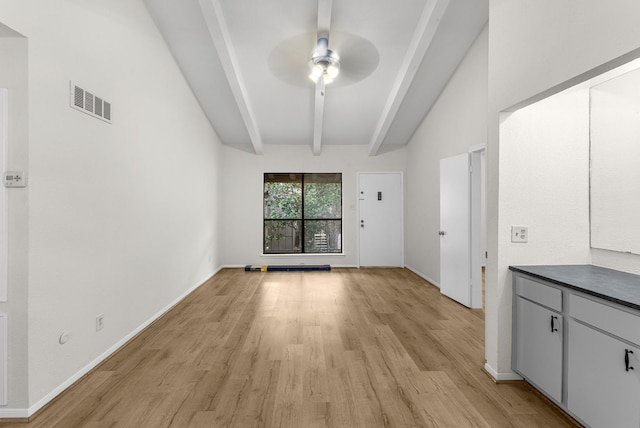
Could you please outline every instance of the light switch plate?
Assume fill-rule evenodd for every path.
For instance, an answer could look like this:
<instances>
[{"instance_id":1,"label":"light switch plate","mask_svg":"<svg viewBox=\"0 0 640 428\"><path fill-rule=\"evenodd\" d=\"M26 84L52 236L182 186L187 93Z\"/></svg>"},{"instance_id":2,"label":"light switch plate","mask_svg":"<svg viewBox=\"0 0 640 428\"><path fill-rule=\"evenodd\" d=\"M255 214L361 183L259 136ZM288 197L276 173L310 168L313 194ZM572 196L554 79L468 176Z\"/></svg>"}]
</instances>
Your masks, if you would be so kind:
<instances>
[{"instance_id":1,"label":"light switch plate","mask_svg":"<svg viewBox=\"0 0 640 428\"><path fill-rule=\"evenodd\" d=\"M22 187L26 187L26 172L22 171L6 171L4 174L4 186L8 188Z\"/></svg>"},{"instance_id":2,"label":"light switch plate","mask_svg":"<svg viewBox=\"0 0 640 428\"><path fill-rule=\"evenodd\" d=\"M514 243L527 243L528 241L528 226L512 226L511 229L511 242Z\"/></svg>"}]
</instances>

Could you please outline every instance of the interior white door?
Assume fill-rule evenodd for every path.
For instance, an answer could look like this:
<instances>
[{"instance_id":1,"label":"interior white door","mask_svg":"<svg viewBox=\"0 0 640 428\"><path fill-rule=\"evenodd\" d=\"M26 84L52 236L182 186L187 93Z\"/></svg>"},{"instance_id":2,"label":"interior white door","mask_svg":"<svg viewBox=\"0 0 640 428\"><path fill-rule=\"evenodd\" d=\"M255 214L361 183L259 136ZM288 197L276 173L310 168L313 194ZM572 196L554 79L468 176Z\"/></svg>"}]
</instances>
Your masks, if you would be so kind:
<instances>
[{"instance_id":1,"label":"interior white door","mask_svg":"<svg viewBox=\"0 0 640 428\"><path fill-rule=\"evenodd\" d=\"M359 226L359 266L367 266L404 267L403 212L403 178L401 172L384 172L382 173L359 173Z\"/></svg>"},{"instance_id":2,"label":"interior white door","mask_svg":"<svg viewBox=\"0 0 640 428\"><path fill-rule=\"evenodd\" d=\"M440 160L440 285L442 293L466 306L471 307L470 244L470 194L469 153L464 153L459 155Z\"/></svg>"}]
</instances>

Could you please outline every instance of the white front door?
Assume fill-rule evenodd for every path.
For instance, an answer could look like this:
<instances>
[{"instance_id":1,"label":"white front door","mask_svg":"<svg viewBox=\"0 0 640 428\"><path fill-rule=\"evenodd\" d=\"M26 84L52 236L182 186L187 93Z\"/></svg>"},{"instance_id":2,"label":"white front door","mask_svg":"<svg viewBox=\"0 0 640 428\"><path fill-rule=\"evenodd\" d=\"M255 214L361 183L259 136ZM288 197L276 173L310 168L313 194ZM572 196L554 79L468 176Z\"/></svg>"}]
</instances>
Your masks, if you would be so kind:
<instances>
[{"instance_id":1,"label":"white front door","mask_svg":"<svg viewBox=\"0 0 640 428\"><path fill-rule=\"evenodd\" d=\"M470 245L470 204L469 153L463 154L440 160L440 285L442 293L466 306L471 307Z\"/></svg>"},{"instance_id":2,"label":"white front door","mask_svg":"<svg viewBox=\"0 0 640 428\"><path fill-rule=\"evenodd\" d=\"M358 173L359 189L359 266L368 266L404 267L403 249L404 244L403 235L403 178L401 172L384 172L380 173Z\"/></svg>"}]
</instances>

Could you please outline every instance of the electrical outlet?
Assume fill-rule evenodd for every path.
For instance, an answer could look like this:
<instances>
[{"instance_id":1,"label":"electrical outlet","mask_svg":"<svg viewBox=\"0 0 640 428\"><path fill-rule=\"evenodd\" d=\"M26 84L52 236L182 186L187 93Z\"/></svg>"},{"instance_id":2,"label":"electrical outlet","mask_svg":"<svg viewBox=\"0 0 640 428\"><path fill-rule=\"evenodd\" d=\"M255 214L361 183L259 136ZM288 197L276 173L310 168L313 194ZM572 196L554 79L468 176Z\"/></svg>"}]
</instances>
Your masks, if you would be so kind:
<instances>
[{"instance_id":1,"label":"electrical outlet","mask_svg":"<svg viewBox=\"0 0 640 428\"><path fill-rule=\"evenodd\" d=\"M104 314L101 314L96 317L96 331L99 331L103 329L104 325Z\"/></svg>"},{"instance_id":2,"label":"electrical outlet","mask_svg":"<svg viewBox=\"0 0 640 428\"><path fill-rule=\"evenodd\" d=\"M528 241L528 227L526 226L512 226L511 229L511 242L514 243L527 243Z\"/></svg>"}]
</instances>

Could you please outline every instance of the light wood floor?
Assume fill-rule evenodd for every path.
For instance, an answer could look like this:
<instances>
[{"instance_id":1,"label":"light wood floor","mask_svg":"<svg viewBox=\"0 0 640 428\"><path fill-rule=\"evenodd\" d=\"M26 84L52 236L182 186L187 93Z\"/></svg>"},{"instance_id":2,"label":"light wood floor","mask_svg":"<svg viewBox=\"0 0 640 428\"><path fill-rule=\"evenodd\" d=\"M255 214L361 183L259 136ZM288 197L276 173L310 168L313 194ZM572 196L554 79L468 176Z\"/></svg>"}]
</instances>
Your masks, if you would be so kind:
<instances>
[{"instance_id":1,"label":"light wood floor","mask_svg":"<svg viewBox=\"0 0 640 428\"><path fill-rule=\"evenodd\" d=\"M23 427L342 427L572 427L571 423L524 384L494 384L482 370L484 362L484 312L471 311L440 295L439 290L406 269L335 269L330 272L248 272L232 268L221 272L38 414L29 424L12 424Z\"/></svg>"}]
</instances>

